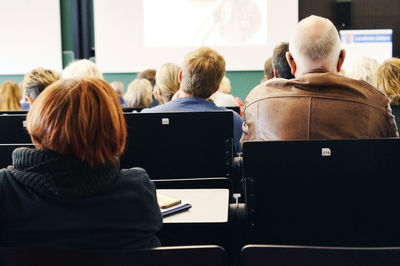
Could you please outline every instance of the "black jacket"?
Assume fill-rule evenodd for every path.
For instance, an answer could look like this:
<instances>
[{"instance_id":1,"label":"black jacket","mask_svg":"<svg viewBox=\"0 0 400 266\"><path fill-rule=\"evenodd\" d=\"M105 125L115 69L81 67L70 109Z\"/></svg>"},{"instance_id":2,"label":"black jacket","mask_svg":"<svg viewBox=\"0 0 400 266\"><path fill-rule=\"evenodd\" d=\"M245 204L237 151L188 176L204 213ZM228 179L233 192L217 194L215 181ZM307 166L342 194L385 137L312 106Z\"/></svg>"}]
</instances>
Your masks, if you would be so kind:
<instances>
[{"instance_id":1,"label":"black jacket","mask_svg":"<svg viewBox=\"0 0 400 266\"><path fill-rule=\"evenodd\" d=\"M156 235L162 225L162 217L156 199L155 187L144 170L139 168L126 169L120 170L111 164L99 167L92 168L73 156L64 156L52 151L23 148L18 148L13 153L13 166L0 170L0 245L11 247L39 247L105 249L143 248L159 246L160 242Z\"/></svg>"}]
</instances>

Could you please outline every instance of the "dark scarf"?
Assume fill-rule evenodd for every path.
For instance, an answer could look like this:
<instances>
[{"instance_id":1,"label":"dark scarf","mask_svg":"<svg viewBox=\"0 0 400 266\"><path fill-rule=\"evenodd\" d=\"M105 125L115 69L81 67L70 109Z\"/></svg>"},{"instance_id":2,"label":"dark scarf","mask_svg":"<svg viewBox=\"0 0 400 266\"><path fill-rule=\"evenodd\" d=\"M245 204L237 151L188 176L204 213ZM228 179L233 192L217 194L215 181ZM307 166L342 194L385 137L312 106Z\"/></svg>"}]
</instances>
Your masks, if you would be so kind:
<instances>
[{"instance_id":1,"label":"dark scarf","mask_svg":"<svg viewBox=\"0 0 400 266\"><path fill-rule=\"evenodd\" d=\"M9 166L8 169L15 178L21 183L36 191L43 192L59 197L72 198L81 198L90 196L96 194L104 189L115 181L119 172L119 167L115 167L112 163L95 167L91 167L86 163L76 157L69 155L63 155L53 151L45 149L18 148L12 153L13 162L13 166Z\"/></svg>"}]
</instances>

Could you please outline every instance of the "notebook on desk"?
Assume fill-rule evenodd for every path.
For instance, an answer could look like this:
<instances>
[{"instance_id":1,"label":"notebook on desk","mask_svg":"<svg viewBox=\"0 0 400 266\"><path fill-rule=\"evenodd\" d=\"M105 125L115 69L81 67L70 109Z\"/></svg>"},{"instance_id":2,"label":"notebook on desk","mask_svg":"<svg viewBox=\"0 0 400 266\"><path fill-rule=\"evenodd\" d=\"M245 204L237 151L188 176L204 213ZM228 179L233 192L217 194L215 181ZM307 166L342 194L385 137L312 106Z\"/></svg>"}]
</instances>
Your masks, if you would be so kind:
<instances>
[{"instance_id":1,"label":"notebook on desk","mask_svg":"<svg viewBox=\"0 0 400 266\"><path fill-rule=\"evenodd\" d=\"M186 200L182 200L163 193L157 192L157 200L160 207L160 211L161 211L163 217L191 208L193 206Z\"/></svg>"}]
</instances>

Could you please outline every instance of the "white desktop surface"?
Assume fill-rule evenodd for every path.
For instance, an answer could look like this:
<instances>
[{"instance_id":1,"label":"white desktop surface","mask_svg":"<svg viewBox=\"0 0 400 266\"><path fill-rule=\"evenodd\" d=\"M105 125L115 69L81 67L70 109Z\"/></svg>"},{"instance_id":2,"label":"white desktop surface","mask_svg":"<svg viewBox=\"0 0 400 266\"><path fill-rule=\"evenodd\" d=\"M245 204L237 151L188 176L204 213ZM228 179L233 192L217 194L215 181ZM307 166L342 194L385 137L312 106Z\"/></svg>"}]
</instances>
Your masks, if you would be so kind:
<instances>
[{"instance_id":1,"label":"white desktop surface","mask_svg":"<svg viewBox=\"0 0 400 266\"><path fill-rule=\"evenodd\" d=\"M163 223L223 223L228 221L229 199L229 189L158 189L157 191L173 197L188 201L192 206L190 209L164 217Z\"/></svg>"}]
</instances>

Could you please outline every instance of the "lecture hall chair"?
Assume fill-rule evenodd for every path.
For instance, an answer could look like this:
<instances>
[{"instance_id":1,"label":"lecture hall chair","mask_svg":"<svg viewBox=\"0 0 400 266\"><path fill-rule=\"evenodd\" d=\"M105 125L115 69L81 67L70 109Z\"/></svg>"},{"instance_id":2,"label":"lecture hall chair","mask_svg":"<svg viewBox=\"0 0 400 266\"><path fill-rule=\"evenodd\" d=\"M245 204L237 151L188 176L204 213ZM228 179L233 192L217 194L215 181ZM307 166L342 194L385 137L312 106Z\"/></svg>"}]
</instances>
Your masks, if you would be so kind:
<instances>
[{"instance_id":1,"label":"lecture hall chair","mask_svg":"<svg viewBox=\"0 0 400 266\"><path fill-rule=\"evenodd\" d=\"M290 246L268 245L245 245L241 252L241 256L242 266L318 266L396 266L400 265L400 247L372 247L368 248L350 247L330 247L308 246Z\"/></svg>"},{"instance_id":2,"label":"lecture hall chair","mask_svg":"<svg viewBox=\"0 0 400 266\"><path fill-rule=\"evenodd\" d=\"M141 266L201 266L205 265L212 266L227 266L227 261L226 252L222 247L213 245L203 246L174 246L140 250L97 250L93 251L89 250L71 250L49 249L21 248L0 248L0 265L9 266L82 266Z\"/></svg>"}]
</instances>

